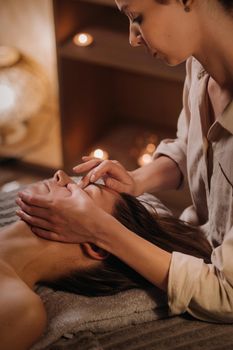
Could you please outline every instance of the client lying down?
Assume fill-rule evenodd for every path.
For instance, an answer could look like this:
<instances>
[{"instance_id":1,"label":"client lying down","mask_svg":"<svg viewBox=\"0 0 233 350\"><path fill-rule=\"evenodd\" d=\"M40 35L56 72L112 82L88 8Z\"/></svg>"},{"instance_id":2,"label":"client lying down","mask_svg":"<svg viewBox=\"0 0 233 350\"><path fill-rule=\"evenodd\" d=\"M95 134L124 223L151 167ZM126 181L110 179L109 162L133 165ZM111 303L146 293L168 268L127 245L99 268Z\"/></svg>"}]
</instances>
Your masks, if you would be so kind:
<instances>
[{"instance_id":1,"label":"client lying down","mask_svg":"<svg viewBox=\"0 0 233 350\"><path fill-rule=\"evenodd\" d=\"M68 244L45 240L34 235L27 224L22 221L19 221L1 230L0 235L0 330L1 348L5 350L20 349L28 349L40 338L46 326L46 314L41 298L34 292L35 284L42 283L56 289L91 296L108 295L132 288L146 288L152 285L118 259L94 245L89 243L77 244ZM117 193L101 185L90 184L85 190L95 203L122 223L142 237L162 248L170 252L175 250L202 258L208 263L210 259L211 247L200 231L170 216L159 216L155 211L147 210L139 200L129 195ZM66 185L73 181L64 173L60 171L52 179L30 186L30 191L43 194L48 193L52 190L61 191L61 195L65 197L71 195Z\"/></svg>"}]
</instances>

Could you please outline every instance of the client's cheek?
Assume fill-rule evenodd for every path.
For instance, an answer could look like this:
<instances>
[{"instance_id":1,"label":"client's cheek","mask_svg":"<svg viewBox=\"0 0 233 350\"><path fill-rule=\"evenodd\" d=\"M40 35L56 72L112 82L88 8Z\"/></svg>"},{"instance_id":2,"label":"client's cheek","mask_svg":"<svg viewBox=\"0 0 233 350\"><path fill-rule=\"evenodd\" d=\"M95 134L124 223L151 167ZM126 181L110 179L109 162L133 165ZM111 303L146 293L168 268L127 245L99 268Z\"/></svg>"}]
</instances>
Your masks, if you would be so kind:
<instances>
[{"instance_id":1,"label":"client's cheek","mask_svg":"<svg viewBox=\"0 0 233 350\"><path fill-rule=\"evenodd\" d=\"M39 182L35 184L29 186L25 191L26 192L33 194L47 194L49 191L46 185L42 182Z\"/></svg>"}]
</instances>

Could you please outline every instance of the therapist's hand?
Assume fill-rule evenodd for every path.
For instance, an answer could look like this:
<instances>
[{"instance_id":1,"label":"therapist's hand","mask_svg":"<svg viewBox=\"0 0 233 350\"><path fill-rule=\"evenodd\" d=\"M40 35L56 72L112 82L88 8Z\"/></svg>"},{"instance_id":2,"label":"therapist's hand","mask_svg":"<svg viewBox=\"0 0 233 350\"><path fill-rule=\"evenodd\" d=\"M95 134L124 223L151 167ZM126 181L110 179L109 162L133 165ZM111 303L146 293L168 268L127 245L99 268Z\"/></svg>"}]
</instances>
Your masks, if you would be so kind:
<instances>
[{"instance_id":1,"label":"therapist's hand","mask_svg":"<svg viewBox=\"0 0 233 350\"><path fill-rule=\"evenodd\" d=\"M127 171L118 161L114 160L100 160L102 159L87 156L83 156L82 159L84 163L78 165L73 168L74 172L79 175L85 172L85 174L80 181L79 186L84 189L89 183L93 183L100 179L104 181L105 186L111 189L120 193L127 193L136 196L140 194L137 187L137 184L133 176L133 172Z\"/></svg>"},{"instance_id":2,"label":"therapist's hand","mask_svg":"<svg viewBox=\"0 0 233 350\"><path fill-rule=\"evenodd\" d=\"M39 187L34 185L19 193L19 197L16 201L21 209L16 213L19 217L30 225L33 233L43 238L57 241L73 243L80 243L87 242L96 243L98 234L105 226L105 218L109 215L100 208L96 206L93 200L78 185L71 183L64 187L59 186L56 182L48 180L38 184ZM41 191L41 183L47 187L47 191Z\"/></svg>"}]
</instances>

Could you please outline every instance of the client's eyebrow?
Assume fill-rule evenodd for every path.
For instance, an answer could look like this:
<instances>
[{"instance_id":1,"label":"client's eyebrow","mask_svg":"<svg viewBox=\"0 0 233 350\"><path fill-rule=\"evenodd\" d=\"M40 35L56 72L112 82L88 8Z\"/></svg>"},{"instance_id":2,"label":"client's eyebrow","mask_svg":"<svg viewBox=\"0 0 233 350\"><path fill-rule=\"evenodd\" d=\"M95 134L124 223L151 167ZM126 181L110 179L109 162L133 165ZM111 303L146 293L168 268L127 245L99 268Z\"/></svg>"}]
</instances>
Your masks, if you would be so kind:
<instances>
[{"instance_id":1,"label":"client's eyebrow","mask_svg":"<svg viewBox=\"0 0 233 350\"><path fill-rule=\"evenodd\" d=\"M103 192L103 190L102 186L104 186L96 183L93 183L91 184L99 188L101 192L101 196Z\"/></svg>"}]
</instances>

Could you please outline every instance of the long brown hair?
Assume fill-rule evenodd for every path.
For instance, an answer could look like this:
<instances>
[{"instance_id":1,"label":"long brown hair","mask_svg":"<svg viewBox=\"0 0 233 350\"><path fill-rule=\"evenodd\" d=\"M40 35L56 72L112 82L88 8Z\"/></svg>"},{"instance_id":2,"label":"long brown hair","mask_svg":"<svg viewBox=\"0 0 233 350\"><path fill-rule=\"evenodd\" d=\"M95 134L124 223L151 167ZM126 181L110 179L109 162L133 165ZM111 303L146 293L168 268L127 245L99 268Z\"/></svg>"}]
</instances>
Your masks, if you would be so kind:
<instances>
[{"instance_id":1,"label":"long brown hair","mask_svg":"<svg viewBox=\"0 0 233 350\"><path fill-rule=\"evenodd\" d=\"M112 215L130 230L150 242L169 252L175 251L180 252L204 259L206 263L210 263L211 247L207 240L199 229L171 216L162 216L158 215L152 206L152 211L147 209L138 199L128 194L123 193L120 200L116 204ZM49 286L57 290L61 290L89 296L97 296L110 295L125 290L135 288L148 288L153 285L145 279L134 270L116 257L111 254L99 267L95 268L76 271L67 276L56 281L50 282Z\"/></svg>"}]
</instances>

